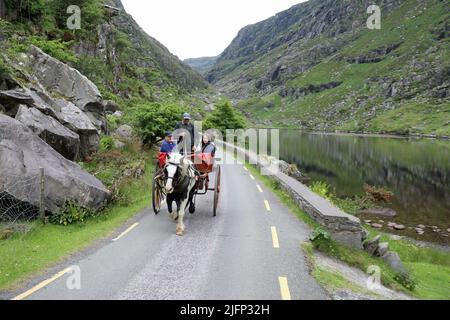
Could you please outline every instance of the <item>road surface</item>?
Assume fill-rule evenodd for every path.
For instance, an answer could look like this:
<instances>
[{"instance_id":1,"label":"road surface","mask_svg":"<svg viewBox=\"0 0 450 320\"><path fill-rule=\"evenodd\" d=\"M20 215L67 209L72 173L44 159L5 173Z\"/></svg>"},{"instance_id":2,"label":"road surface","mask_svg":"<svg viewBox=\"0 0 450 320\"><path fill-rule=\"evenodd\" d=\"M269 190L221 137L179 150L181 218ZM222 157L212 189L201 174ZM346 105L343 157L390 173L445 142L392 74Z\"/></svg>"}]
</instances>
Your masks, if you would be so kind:
<instances>
[{"instance_id":1,"label":"road surface","mask_svg":"<svg viewBox=\"0 0 450 320\"><path fill-rule=\"evenodd\" d=\"M326 293L309 274L306 259L301 249L301 243L308 238L310 231L306 225L300 221L240 164L222 165L221 196L217 218L212 216L213 191L197 198L197 212L191 216L188 212L185 220L186 232L184 237L175 236L175 223L169 219L166 208L157 216L148 208L137 221L133 221L124 226L110 239L96 249L82 255L68 265L62 265L57 272L73 265L79 267L80 289L68 289L67 282L72 276L69 272L52 273L38 280L20 292L19 299L220 299L228 300L241 299L276 299L328 299Z\"/></svg>"}]
</instances>

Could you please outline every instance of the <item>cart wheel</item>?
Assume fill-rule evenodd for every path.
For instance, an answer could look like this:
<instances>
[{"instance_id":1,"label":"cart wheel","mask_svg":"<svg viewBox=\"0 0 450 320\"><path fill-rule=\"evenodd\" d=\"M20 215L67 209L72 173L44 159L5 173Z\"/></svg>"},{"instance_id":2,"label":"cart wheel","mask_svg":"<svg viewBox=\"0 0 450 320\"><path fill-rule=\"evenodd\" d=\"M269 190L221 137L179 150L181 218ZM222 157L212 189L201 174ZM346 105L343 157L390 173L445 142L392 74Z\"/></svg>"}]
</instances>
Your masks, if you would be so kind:
<instances>
[{"instance_id":1,"label":"cart wheel","mask_svg":"<svg viewBox=\"0 0 450 320\"><path fill-rule=\"evenodd\" d=\"M154 213L157 214L160 212L162 203L165 198L165 196L162 190L160 183L160 181L154 178L158 175L159 170L156 170L156 171L153 178L152 187L152 201Z\"/></svg>"},{"instance_id":2,"label":"cart wheel","mask_svg":"<svg viewBox=\"0 0 450 320\"><path fill-rule=\"evenodd\" d=\"M221 169L220 165L218 165L216 173L215 181L214 196L214 202L213 212L214 218L217 214L217 209L219 200L220 190L220 183L221 173Z\"/></svg>"}]
</instances>

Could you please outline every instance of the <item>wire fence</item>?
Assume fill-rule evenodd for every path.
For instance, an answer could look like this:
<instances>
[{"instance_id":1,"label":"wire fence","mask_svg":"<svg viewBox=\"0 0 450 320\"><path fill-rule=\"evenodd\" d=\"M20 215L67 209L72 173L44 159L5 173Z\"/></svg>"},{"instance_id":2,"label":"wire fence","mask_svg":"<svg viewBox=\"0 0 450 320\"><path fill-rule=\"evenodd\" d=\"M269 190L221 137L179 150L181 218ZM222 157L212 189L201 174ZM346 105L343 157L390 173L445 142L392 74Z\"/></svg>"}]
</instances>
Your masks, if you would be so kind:
<instances>
[{"instance_id":1,"label":"wire fence","mask_svg":"<svg viewBox=\"0 0 450 320\"><path fill-rule=\"evenodd\" d=\"M23 223L40 218L45 222L44 195L45 190L44 179L44 171L41 169L33 175L22 176L7 173L0 176L0 237L3 232L10 231L16 231Z\"/></svg>"}]
</instances>

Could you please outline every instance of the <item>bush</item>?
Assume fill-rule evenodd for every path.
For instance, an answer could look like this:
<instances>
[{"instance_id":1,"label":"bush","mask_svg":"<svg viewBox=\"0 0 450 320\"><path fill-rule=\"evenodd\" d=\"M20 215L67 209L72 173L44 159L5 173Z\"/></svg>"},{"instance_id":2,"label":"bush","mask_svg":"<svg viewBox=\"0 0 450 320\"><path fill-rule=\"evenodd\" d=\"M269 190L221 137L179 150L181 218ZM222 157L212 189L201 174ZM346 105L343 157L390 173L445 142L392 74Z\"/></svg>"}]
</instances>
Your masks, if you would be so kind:
<instances>
[{"instance_id":1,"label":"bush","mask_svg":"<svg viewBox=\"0 0 450 320\"><path fill-rule=\"evenodd\" d=\"M36 37L32 37L30 42L41 49L46 53L55 58L65 63L77 63L77 58L73 52L70 48L72 41L63 43L61 40L44 40Z\"/></svg>"},{"instance_id":2,"label":"bush","mask_svg":"<svg viewBox=\"0 0 450 320\"><path fill-rule=\"evenodd\" d=\"M203 125L204 129L216 129L220 131L225 135L226 129L242 129L246 127L246 122L243 116L233 107L229 101L222 101L216 104L216 109L206 117Z\"/></svg>"},{"instance_id":3,"label":"bush","mask_svg":"<svg viewBox=\"0 0 450 320\"><path fill-rule=\"evenodd\" d=\"M155 143L158 137L163 137L166 131L170 131L174 129L176 123L180 118L182 114L182 111L180 107L176 105L163 105L156 103L139 105L136 108L136 112L133 117L134 126L141 137L144 143L149 144Z\"/></svg>"},{"instance_id":4,"label":"bush","mask_svg":"<svg viewBox=\"0 0 450 320\"><path fill-rule=\"evenodd\" d=\"M314 181L310 187L311 190L316 193L330 201L333 201L334 196L331 190L331 186L326 183L327 182L319 181Z\"/></svg>"},{"instance_id":5,"label":"bush","mask_svg":"<svg viewBox=\"0 0 450 320\"><path fill-rule=\"evenodd\" d=\"M1 56L0 57L0 77L2 77L8 75L10 71L8 67Z\"/></svg>"},{"instance_id":6,"label":"bush","mask_svg":"<svg viewBox=\"0 0 450 320\"><path fill-rule=\"evenodd\" d=\"M95 211L79 207L75 202L68 201L62 210L56 213L52 214L49 218L49 222L53 224L66 226L67 225L80 222L84 222L88 218L96 216Z\"/></svg>"},{"instance_id":7,"label":"bush","mask_svg":"<svg viewBox=\"0 0 450 320\"><path fill-rule=\"evenodd\" d=\"M99 147L100 147L100 151L105 151L112 150L114 147L114 139L110 136L102 136L100 140Z\"/></svg>"},{"instance_id":8,"label":"bush","mask_svg":"<svg viewBox=\"0 0 450 320\"><path fill-rule=\"evenodd\" d=\"M392 192L382 187L371 186L366 184L365 183L364 188L366 195L369 197L375 202L389 203L392 199L394 195Z\"/></svg>"}]
</instances>

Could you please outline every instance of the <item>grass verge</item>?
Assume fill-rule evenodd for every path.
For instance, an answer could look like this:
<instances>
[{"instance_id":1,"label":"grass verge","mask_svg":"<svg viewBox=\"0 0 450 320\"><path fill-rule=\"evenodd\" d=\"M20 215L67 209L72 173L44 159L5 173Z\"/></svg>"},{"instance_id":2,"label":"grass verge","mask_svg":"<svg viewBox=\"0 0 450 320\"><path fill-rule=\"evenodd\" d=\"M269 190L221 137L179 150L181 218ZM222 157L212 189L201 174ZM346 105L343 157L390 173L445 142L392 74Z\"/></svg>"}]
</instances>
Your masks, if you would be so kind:
<instances>
[{"instance_id":1,"label":"grass verge","mask_svg":"<svg viewBox=\"0 0 450 320\"><path fill-rule=\"evenodd\" d=\"M122 152L116 152L116 161L103 162L103 166L109 166L110 171L116 174L121 167L120 163L138 159L145 159L145 173L138 178L127 179L118 187L121 201L117 201L109 206L99 215L82 222L66 225L68 226L49 224L45 225L37 221L27 223L30 231L26 233L17 233L5 240L0 241L0 290L13 290L18 288L23 282L73 254L86 248L96 240L109 236L116 229L137 213L149 205L151 198L150 185L153 171L152 152L147 150L137 151L131 147ZM99 155L89 166L98 168L97 164L104 158L105 153ZM97 177L101 175L104 171L98 171ZM109 180L110 174L103 178Z\"/></svg>"}]
</instances>

